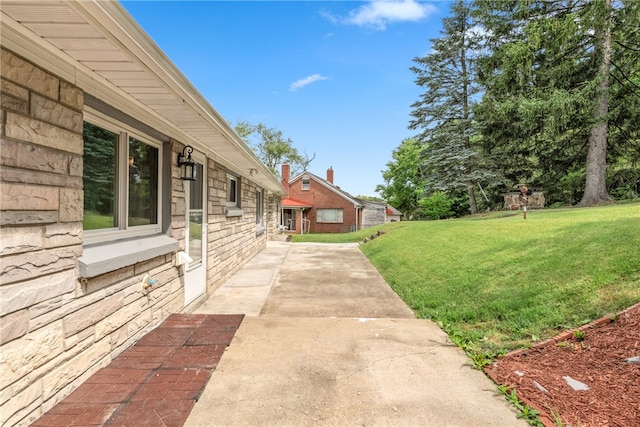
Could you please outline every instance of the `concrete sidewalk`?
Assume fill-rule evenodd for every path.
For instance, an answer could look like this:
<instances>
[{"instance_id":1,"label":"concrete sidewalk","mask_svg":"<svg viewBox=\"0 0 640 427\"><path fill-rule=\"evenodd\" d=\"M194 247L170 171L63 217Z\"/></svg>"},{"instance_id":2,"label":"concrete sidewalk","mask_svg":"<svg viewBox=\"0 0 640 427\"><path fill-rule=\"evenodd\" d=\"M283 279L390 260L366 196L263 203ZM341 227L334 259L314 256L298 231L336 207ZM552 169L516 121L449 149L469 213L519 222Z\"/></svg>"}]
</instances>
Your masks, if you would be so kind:
<instances>
[{"instance_id":1,"label":"concrete sidewalk","mask_svg":"<svg viewBox=\"0 0 640 427\"><path fill-rule=\"evenodd\" d=\"M268 246L195 312L210 314L247 314L184 426L336 426L359 425L428 426L527 426L526 422L516 419L516 412L502 397L495 394L496 387L482 372L473 369L463 352L448 341L446 334L430 321L415 319L412 313L390 288L355 245L297 244L270 242Z\"/></svg>"}]
</instances>

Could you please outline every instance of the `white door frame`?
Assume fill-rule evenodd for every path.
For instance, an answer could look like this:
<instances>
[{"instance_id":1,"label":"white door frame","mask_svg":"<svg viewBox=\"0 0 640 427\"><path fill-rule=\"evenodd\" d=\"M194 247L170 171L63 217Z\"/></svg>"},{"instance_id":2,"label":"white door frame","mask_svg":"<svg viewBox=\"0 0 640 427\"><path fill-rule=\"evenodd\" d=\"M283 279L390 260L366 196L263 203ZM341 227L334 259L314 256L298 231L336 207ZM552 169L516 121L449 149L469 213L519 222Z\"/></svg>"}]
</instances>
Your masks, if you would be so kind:
<instances>
[{"instance_id":1,"label":"white door frame","mask_svg":"<svg viewBox=\"0 0 640 427\"><path fill-rule=\"evenodd\" d=\"M196 154L195 151L192 155L193 159L202 167L198 169L197 183L201 184L202 188L202 198L201 209L191 209L191 191L192 181L185 181L185 204L186 208L185 217L185 251L193 260L192 262L185 264L184 289L185 298L184 305L185 307L206 292L207 250L207 159L202 155ZM200 242L193 234L191 228L191 221L192 213L194 217L200 216L201 225Z\"/></svg>"}]
</instances>

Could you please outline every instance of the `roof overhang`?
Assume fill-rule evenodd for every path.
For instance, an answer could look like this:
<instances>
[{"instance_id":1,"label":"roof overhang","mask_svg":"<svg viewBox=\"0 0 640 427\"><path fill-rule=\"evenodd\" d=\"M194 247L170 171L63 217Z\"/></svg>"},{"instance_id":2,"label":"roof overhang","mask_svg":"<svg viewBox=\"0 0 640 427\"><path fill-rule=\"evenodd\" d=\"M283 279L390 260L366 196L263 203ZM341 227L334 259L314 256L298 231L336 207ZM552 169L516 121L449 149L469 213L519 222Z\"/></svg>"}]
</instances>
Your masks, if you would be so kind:
<instances>
[{"instance_id":1,"label":"roof overhang","mask_svg":"<svg viewBox=\"0 0 640 427\"><path fill-rule=\"evenodd\" d=\"M183 143L191 145L240 175L275 193L284 193L284 189L279 181L237 134L232 127L197 90L117 1L84 0L80 1L54 0L2 0L0 25L2 46L75 85L87 93L134 118Z\"/></svg>"},{"instance_id":2,"label":"roof overhang","mask_svg":"<svg viewBox=\"0 0 640 427\"><path fill-rule=\"evenodd\" d=\"M282 197L281 202L282 207L288 209L292 209L303 210L312 208L312 207L308 202L300 201L295 199L287 198L283 198Z\"/></svg>"}]
</instances>

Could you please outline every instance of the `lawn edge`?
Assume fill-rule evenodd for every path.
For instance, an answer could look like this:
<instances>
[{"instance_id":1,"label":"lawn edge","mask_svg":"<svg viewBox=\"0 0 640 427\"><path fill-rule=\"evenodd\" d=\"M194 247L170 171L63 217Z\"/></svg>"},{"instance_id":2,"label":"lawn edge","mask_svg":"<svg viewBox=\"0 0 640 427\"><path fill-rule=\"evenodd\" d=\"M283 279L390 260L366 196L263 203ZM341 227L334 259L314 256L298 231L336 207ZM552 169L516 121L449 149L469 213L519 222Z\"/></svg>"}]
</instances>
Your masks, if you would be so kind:
<instances>
[{"instance_id":1,"label":"lawn edge","mask_svg":"<svg viewBox=\"0 0 640 427\"><path fill-rule=\"evenodd\" d=\"M640 301L623 310L616 313L610 313L580 327L564 331L553 337L535 344L528 348L523 348L512 351L498 358L500 359L527 353L535 349L542 349L550 345L555 345L572 337L575 331L586 331L605 324L612 323L613 319L623 315L628 312L640 307ZM557 425L548 413L548 409L544 408L540 408L535 405L525 397L521 396L516 388L516 395L522 402L540 413L539 418L540 422L546 427L556 427ZM491 368L495 366L500 360L496 360L491 364L484 367L483 371L496 385L500 385Z\"/></svg>"}]
</instances>

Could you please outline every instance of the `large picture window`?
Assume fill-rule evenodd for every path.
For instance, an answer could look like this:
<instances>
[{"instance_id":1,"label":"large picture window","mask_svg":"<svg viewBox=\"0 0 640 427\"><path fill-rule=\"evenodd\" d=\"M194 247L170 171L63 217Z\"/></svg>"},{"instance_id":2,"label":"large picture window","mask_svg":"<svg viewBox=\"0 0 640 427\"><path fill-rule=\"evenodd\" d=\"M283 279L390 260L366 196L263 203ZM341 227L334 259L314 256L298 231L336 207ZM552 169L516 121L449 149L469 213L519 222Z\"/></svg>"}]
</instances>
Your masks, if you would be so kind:
<instances>
[{"instance_id":1,"label":"large picture window","mask_svg":"<svg viewBox=\"0 0 640 427\"><path fill-rule=\"evenodd\" d=\"M142 135L138 135L123 126L119 128L116 124L108 123L97 120L85 122L83 131L84 149L83 165L84 205L83 228L88 239L99 236L109 237L115 234L135 234L159 231L160 223L159 197L160 191L160 173L159 164L161 153L159 144Z\"/></svg>"},{"instance_id":2,"label":"large picture window","mask_svg":"<svg viewBox=\"0 0 640 427\"><path fill-rule=\"evenodd\" d=\"M317 217L316 221L319 223L343 223L343 209L317 209Z\"/></svg>"}]
</instances>

